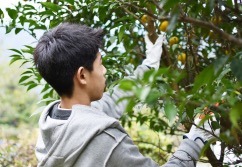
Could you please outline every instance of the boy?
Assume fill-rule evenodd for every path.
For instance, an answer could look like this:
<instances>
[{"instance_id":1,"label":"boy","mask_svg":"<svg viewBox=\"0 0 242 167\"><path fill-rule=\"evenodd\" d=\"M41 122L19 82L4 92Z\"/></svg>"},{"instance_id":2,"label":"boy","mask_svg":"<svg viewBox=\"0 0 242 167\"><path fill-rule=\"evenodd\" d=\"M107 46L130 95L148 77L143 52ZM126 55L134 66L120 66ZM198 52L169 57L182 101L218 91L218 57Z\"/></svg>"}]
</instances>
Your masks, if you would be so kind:
<instances>
[{"instance_id":1,"label":"boy","mask_svg":"<svg viewBox=\"0 0 242 167\"><path fill-rule=\"evenodd\" d=\"M102 64L102 58L98 49L102 46L103 34L103 30L99 29L93 29L89 27L77 24L63 23L43 35L40 39L36 47L34 54L34 60L37 68L40 74L56 91L61 99L48 105L41 115L39 122L40 132L36 147L36 155L39 162L37 166L56 167L155 167L159 165L149 158L143 156L122 127L117 119L120 118L126 106L125 101L116 104L117 100L128 93L122 91L116 86L112 95L103 92L105 88L105 77L106 69ZM191 167L196 165L196 161L199 157L199 153L205 141L209 139L209 134L199 136L200 128L193 127L181 144L176 152L164 166L178 166ZM162 52L162 44L165 36L159 36L154 46L146 36L145 40L147 45L146 58L140 66L138 66L133 75L128 77L131 79L140 76L151 67L157 69L159 68L160 57Z\"/></svg>"}]
</instances>

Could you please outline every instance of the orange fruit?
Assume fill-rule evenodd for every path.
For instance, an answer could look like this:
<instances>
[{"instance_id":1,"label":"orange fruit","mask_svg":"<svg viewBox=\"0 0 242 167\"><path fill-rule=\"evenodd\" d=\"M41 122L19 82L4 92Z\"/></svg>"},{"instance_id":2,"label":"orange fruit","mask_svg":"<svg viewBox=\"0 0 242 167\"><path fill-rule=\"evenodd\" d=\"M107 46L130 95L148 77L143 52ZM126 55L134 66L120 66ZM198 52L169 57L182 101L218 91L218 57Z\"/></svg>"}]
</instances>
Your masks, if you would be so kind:
<instances>
[{"instance_id":1,"label":"orange fruit","mask_svg":"<svg viewBox=\"0 0 242 167\"><path fill-rule=\"evenodd\" d=\"M159 30L165 32L168 26L169 22L168 21L164 21L160 24L159 29Z\"/></svg>"},{"instance_id":2,"label":"orange fruit","mask_svg":"<svg viewBox=\"0 0 242 167\"><path fill-rule=\"evenodd\" d=\"M141 18L141 22L145 24L146 23L148 22L148 16L147 15L143 15Z\"/></svg>"},{"instance_id":3,"label":"orange fruit","mask_svg":"<svg viewBox=\"0 0 242 167\"><path fill-rule=\"evenodd\" d=\"M178 60L182 62L182 64L185 64L186 62L186 54L184 53L180 53L182 54L178 55Z\"/></svg>"},{"instance_id":4,"label":"orange fruit","mask_svg":"<svg viewBox=\"0 0 242 167\"><path fill-rule=\"evenodd\" d=\"M174 44L177 44L179 41L178 37L174 36L170 38L169 41L170 46Z\"/></svg>"},{"instance_id":5,"label":"orange fruit","mask_svg":"<svg viewBox=\"0 0 242 167\"><path fill-rule=\"evenodd\" d=\"M213 16L211 20L212 22L212 23L216 25L220 24L222 20L221 16L214 16L214 18Z\"/></svg>"}]
</instances>

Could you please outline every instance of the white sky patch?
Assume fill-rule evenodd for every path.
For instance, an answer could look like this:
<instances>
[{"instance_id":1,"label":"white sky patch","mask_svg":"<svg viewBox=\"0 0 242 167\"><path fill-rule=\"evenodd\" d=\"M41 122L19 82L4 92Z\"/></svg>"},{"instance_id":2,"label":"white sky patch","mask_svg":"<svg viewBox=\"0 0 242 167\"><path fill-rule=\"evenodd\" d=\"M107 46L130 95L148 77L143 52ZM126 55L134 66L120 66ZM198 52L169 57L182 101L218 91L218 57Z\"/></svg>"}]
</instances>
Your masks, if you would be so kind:
<instances>
[{"instance_id":1,"label":"white sky patch","mask_svg":"<svg viewBox=\"0 0 242 167\"><path fill-rule=\"evenodd\" d=\"M2 10L3 9L7 7L12 7L18 3L20 1L18 0L0 0L0 5Z\"/></svg>"},{"instance_id":2,"label":"white sky patch","mask_svg":"<svg viewBox=\"0 0 242 167\"><path fill-rule=\"evenodd\" d=\"M14 30L11 32L7 34L6 35L5 27L0 27L0 60L9 61L10 59L10 57L8 57L14 53L8 49L14 48L15 49L23 49L24 47L24 45L35 45L36 41L33 37L26 32L25 31L21 31L20 33L16 35L14 32ZM6 8L15 8L14 6L18 4L19 0L0 0L0 6L1 10L4 12L4 24L8 24L11 20L7 13ZM38 32L40 31L36 32L37 36L37 37L44 33L42 32L44 31ZM24 3L26 2L22 2L20 3Z\"/></svg>"},{"instance_id":3,"label":"white sky patch","mask_svg":"<svg viewBox=\"0 0 242 167\"><path fill-rule=\"evenodd\" d=\"M4 22L8 21L6 22L10 21L10 18L7 13L5 9L8 8L14 8L15 4L16 6L19 1L20 0L0 0L0 7L4 14Z\"/></svg>"}]
</instances>

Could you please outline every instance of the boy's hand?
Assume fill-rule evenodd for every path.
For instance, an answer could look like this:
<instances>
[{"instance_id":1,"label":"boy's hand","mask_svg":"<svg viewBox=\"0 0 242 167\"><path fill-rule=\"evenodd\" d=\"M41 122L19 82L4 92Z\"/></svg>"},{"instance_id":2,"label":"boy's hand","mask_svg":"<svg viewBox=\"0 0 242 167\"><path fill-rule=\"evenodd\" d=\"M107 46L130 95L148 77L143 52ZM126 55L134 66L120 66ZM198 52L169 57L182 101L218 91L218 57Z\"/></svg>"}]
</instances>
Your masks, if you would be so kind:
<instances>
[{"instance_id":1,"label":"boy's hand","mask_svg":"<svg viewBox=\"0 0 242 167\"><path fill-rule=\"evenodd\" d=\"M143 64L156 69L157 70L159 68L161 55L162 53L162 44L164 43L165 37L165 33L161 34L163 35L159 35L154 45L149 39L148 35L145 35L146 50L146 58L143 62L142 64Z\"/></svg>"},{"instance_id":2,"label":"boy's hand","mask_svg":"<svg viewBox=\"0 0 242 167\"><path fill-rule=\"evenodd\" d=\"M183 138L187 138L196 141L194 140L200 139L203 143L207 142L207 141L212 139L216 139L216 136L219 136L220 132L220 129L213 130L211 127L211 120L209 119L204 122L204 124L200 125L199 124L202 119L201 120L201 117L195 119L194 122L195 125L192 125L191 129L190 129L189 133L188 133L183 136ZM209 114L212 116L212 120L215 121L216 121L214 114Z\"/></svg>"}]
</instances>

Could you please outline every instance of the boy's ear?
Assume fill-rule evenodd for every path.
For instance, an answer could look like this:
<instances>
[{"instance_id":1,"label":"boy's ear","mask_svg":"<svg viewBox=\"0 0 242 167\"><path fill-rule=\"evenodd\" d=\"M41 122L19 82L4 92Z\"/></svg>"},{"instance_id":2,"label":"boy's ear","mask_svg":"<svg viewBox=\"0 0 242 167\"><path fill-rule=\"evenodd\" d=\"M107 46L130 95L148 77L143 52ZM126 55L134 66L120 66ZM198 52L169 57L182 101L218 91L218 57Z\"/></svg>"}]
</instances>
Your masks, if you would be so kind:
<instances>
[{"instance_id":1,"label":"boy's ear","mask_svg":"<svg viewBox=\"0 0 242 167\"><path fill-rule=\"evenodd\" d=\"M86 78L87 80L87 76L86 69L83 67L79 67L78 72L77 70L76 77L77 79L80 84L85 85L87 82Z\"/></svg>"}]
</instances>

